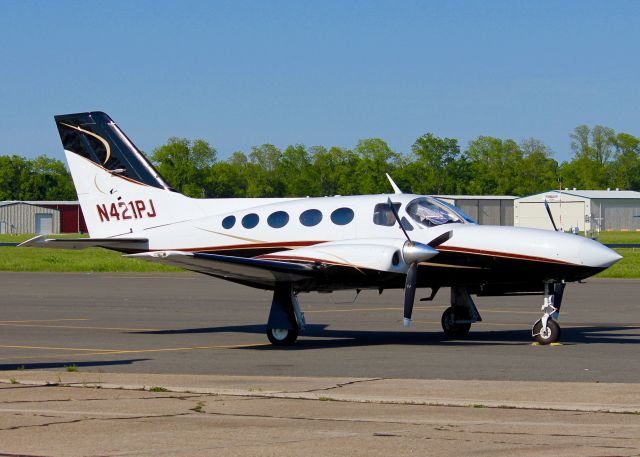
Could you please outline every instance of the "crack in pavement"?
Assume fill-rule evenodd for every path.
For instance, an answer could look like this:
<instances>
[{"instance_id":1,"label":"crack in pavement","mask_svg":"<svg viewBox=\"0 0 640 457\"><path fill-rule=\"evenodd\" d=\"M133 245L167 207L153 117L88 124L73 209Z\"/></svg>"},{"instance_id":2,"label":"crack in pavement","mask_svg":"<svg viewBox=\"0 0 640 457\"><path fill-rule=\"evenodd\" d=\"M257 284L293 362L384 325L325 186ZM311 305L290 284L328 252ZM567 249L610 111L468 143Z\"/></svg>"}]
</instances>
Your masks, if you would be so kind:
<instances>
[{"instance_id":1,"label":"crack in pavement","mask_svg":"<svg viewBox=\"0 0 640 457\"><path fill-rule=\"evenodd\" d=\"M336 384L336 385L324 388L311 389L309 390L287 391L284 393L311 393L316 392L327 391L341 388L343 387L360 383L366 383L384 380L387 378L368 378L366 379L359 379Z\"/></svg>"},{"instance_id":2,"label":"crack in pavement","mask_svg":"<svg viewBox=\"0 0 640 457\"><path fill-rule=\"evenodd\" d=\"M64 421L55 421L41 424L23 425L16 426L5 428L0 428L0 432L5 431L10 431L22 429L38 428L47 427L55 425L61 425L78 423L90 421L102 421L125 420L153 419L156 418L171 418L183 416L190 416L194 414L190 413L174 413L176 414L152 415L139 415L127 417L88 417ZM34 414L37 417L43 417L42 415Z\"/></svg>"},{"instance_id":3,"label":"crack in pavement","mask_svg":"<svg viewBox=\"0 0 640 457\"><path fill-rule=\"evenodd\" d=\"M111 398L90 398L76 399L72 398L60 399L25 400L9 400L0 402L0 406L5 405L25 404L38 403L70 402L82 402L86 401L88 402L111 401L136 400L160 400L169 399L184 400L201 397L201 394L185 394L183 395L150 396L146 397L133 397Z\"/></svg>"},{"instance_id":4,"label":"crack in pavement","mask_svg":"<svg viewBox=\"0 0 640 457\"><path fill-rule=\"evenodd\" d=\"M354 419L332 418L321 418L292 416L262 415L260 414L226 413L207 411L205 415L210 415L222 417L234 417L264 419L291 420L309 421L330 422L339 422L369 424L387 424L400 425L423 426L434 426L434 430L449 432L458 432L484 434L494 434L536 436L571 437L580 438L606 438L630 440L635 440L638 438L630 437L611 437L594 435L572 434L550 434L545 432L541 433L511 432L503 432L468 431L462 430L442 429L436 424L429 424L424 422L404 421L398 421L381 419ZM487 422L474 422L470 425L480 426L485 425L495 425Z\"/></svg>"}]
</instances>

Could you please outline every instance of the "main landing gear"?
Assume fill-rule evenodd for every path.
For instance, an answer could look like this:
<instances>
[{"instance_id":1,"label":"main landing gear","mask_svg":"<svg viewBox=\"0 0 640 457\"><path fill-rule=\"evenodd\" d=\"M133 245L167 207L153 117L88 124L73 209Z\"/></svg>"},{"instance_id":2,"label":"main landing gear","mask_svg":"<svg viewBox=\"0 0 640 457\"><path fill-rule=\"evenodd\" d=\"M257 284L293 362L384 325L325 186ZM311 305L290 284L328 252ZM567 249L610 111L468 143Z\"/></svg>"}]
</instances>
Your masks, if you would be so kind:
<instances>
[{"instance_id":1,"label":"main landing gear","mask_svg":"<svg viewBox=\"0 0 640 457\"><path fill-rule=\"evenodd\" d=\"M278 284L275 288L266 331L268 339L273 345L284 346L292 345L296 340L299 334L304 331L305 323L304 315L301 311L299 305L296 295L292 289L291 284Z\"/></svg>"},{"instance_id":2,"label":"main landing gear","mask_svg":"<svg viewBox=\"0 0 640 457\"><path fill-rule=\"evenodd\" d=\"M450 338L461 338L467 336L470 330L471 324L481 321L483 321L470 295L465 287L451 287L451 306L444 311L441 320L441 325L446 336Z\"/></svg>"},{"instance_id":3,"label":"main landing gear","mask_svg":"<svg viewBox=\"0 0 640 457\"><path fill-rule=\"evenodd\" d=\"M557 321L561 306L564 289L566 284L563 282L554 282L550 281L545 283L544 288L544 301L541 309L544 313L540 320L535 322L532 328L532 335L539 344L545 345L557 342L560 338L561 334L561 328Z\"/></svg>"}]
</instances>

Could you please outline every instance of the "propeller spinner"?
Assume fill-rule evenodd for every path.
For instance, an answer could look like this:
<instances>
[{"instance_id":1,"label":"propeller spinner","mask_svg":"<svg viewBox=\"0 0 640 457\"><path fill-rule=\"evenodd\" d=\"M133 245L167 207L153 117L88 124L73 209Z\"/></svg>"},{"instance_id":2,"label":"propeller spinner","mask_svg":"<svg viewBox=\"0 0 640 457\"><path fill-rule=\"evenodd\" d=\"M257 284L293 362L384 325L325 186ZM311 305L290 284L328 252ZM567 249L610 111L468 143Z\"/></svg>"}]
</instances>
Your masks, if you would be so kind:
<instances>
[{"instance_id":1,"label":"propeller spinner","mask_svg":"<svg viewBox=\"0 0 640 457\"><path fill-rule=\"evenodd\" d=\"M396 209L393 205L390 198L388 198L388 204L395 218L404 234L407 239L403 247L402 252L403 260L408 266L406 277L405 286L403 324L405 327L409 327L411 323L412 314L415 297L415 292L418 276L418 263L425 261L433 257L439 253L435 248L439 245L450 239L452 235L452 231L446 232L438 236L427 244L420 243L412 241L403 225Z\"/></svg>"}]
</instances>

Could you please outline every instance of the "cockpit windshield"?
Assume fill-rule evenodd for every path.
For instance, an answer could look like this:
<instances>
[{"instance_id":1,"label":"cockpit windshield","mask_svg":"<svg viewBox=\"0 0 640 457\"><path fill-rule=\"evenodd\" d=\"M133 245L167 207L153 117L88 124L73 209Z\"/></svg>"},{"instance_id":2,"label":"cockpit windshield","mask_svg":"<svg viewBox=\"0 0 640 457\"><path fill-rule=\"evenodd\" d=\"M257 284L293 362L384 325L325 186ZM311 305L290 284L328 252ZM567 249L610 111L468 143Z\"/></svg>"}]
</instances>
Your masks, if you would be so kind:
<instances>
[{"instance_id":1,"label":"cockpit windshield","mask_svg":"<svg viewBox=\"0 0 640 457\"><path fill-rule=\"evenodd\" d=\"M474 219L468 214L460 208L451 204L446 201L439 199L437 199L438 203L441 203L460 216L468 223L477 224L477 221Z\"/></svg>"},{"instance_id":2,"label":"cockpit windshield","mask_svg":"<svg viewBox=\"0 0 640 457\"><path fill-rule=\"evenodd\" d=\"M456 208L430 197L421 197L414 200L406 207L406 211L412 219L423 226L430 227L450 223L463 223L474 222L471 218L463 214Z\"/></svg>"}]
</instances>

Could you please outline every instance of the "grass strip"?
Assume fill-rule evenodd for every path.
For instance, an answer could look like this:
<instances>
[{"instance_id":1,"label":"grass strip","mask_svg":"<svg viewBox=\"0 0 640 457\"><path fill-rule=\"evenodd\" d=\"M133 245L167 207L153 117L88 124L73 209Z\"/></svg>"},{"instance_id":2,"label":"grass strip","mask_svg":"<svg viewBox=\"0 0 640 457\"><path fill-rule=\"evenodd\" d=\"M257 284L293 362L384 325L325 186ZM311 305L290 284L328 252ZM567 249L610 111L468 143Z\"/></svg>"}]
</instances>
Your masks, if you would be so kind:
<instances>
[{"instance_id":1,"label":"grass strip","mask_svg":"<svg viewBox=\"0 0 640 457\"><path fill-rule=\"evenodd\" d=\"M89 248L82 250L74 250L39 248L28 248L0 247L0 271L27 272L170 272L185 271L177 268L130 258L126 258L120 253L99 248Z\"/></svg>"}]
</instances>

